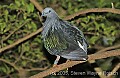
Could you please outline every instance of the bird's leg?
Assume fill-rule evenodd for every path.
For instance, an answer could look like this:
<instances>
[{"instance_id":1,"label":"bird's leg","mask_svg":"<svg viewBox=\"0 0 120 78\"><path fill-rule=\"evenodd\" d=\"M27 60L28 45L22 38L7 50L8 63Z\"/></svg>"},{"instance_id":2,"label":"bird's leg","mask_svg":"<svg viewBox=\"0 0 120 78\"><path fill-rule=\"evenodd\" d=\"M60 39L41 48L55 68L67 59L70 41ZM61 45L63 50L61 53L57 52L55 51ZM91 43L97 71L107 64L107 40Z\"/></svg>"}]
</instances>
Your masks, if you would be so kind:
<instances>
[{"instance_id":1,"label":"bird's leg","mask_svg":"<svg viewBox=\"0 0 120 78\"><path fill-rule=\"evenodd\" d=\"M70 61L71 60L67 60L66 63Z\"/></svg>"},{"instance_id":2,"label":"bird's leg","mask_svg":"<svg viewBox=\"0 0 120 78\"><path fill-rule=\"evenodd\" d=\"M67 60L66 63L70 61L71 60ZM68 72L68 67L67 70Z\"/></svg>"},{"instance_id":3,"label":"bird's leg","mask_svg":"<svg viewBox=\"0 0 120 78\"><path fill-rule=\"evenodd\" d=\"M60 56L58 55L56 55L57 57L55 61L54 60L54 64L53 67L57 66L58 60L59 62Z\"/></svg>"}]
</instances>

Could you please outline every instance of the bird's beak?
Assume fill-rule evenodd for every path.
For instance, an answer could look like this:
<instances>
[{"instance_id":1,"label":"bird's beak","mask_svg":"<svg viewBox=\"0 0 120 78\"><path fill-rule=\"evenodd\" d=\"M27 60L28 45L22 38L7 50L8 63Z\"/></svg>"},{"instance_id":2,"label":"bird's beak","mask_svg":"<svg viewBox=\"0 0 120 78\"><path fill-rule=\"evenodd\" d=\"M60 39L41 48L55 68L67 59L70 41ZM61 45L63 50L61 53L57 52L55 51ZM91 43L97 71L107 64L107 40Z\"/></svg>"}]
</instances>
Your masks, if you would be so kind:
<instances>
[{"instance_id":1,"label":"bird's beak","mask_svg":"<svg viewBox=\"0 0 120 78\"><path fill-rule=\"evenodd\" d=\"M41 14L42 22L45 22L46 18L46 15L45 17L44 13Z\"/></svg>"},{"instance_id":2,"label":"bird's beak","mask_svg":"<svg viewBox=\"0 0 120 78\"><path fill-rule=\"evenodd\" d=\"M42 13L41 17L45 16L43 15Z\"/></svg>"},{"instance_id":3,"label":"bird's beak","mask_svg":"<svg viewBox=\"0 0 120 78\"><path fill-rule=\"evenodd\" d=\"M41 17L44 17L45 16L43 12L42 13Z\"/></svg>"}]
</instances>

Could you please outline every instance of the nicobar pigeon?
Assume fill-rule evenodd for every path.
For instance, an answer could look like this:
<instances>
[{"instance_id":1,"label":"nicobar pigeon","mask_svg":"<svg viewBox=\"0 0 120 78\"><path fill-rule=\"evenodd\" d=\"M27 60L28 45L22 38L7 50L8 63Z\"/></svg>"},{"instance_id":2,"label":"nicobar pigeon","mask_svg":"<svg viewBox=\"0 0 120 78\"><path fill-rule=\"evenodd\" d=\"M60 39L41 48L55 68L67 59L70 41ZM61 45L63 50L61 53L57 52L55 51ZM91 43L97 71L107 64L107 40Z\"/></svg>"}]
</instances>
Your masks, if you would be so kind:
<instances>
[{"instance_id":1,"label":"nicobar pigeon","mask_svg":"<svg viewBox=\"0 0 120 78\"><path fill-rule=\"evenodd\" d=\"M42 15L40 15L46 17L46 19L43 25L44 25L43 27L42 36L44 44L45 47L50 54L58 56L57 57L55 61L54 60L54 65L58 65L57 64L60 58L61 57L65 58L69 60L75 60L86 61L88 57L87 54L87 49L88 45L86 40L81 30L80 30L75 26L66 21L63 20L59 18L59 17L55 11L51 8L48 7L46 8L42 11Z\"/></svg>"}]
</instances>

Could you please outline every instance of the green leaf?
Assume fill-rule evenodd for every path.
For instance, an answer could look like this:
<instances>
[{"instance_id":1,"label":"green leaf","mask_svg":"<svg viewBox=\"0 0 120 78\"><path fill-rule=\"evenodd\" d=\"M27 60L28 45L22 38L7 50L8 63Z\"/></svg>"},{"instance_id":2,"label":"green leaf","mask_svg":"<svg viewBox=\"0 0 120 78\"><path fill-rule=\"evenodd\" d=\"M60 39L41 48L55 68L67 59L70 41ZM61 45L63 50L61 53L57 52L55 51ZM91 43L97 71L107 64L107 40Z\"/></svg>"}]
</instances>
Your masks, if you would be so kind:
<instances>
[{"instance_id":1,"label":"green leaf","mask_svg":"<svg viewBox=\"0 0 120 78\"><path fill-rule=\"evenodd\" d=\"M27 12L29 13L34 11L34 6L31 2L30 4L27 4L26 7Z\"/></svg>"},{"instance_id":2,"label":"green leaf","mask_svg":"<svg viewBox=\"0 0 120 78\"><path fill-rule=\"evenodd\" d=\"M24 19L27 19L27 13L24 13L23 16Z\"/></svg>"},{"instance_id":3,"label":"green leaf","mask_svg":"<svg viewBox=\"0 0 120 78\"><path fill-rule=\"evenodd\" d=\"M95 29L93 27L89 27L87 31L90 31Z\"/></svg>"},{"instance_id":4,"label":"green leaf","mask_svg":"<svg viewBox=\"0 0 120 78\"><path fill-rule=\"evenodd\" d=\"M90 40L91 45L92 44L95 44L96 42L99 38L98 36L93 36Z\"/></svg>"},{"instance_id":5,"label":"green leaf","mask_svg":"<svg viewBox=\"0 0 120 78\"><path fill-rule=\"evenodd\" d=\"M84 23L82 23L80 24L84 27L86 27L86 24Z\"/></svg>"},{"instance_id":6,"label":"green leaf","mask_svg":"<svg viewBox=\"0 0 120 78\"><path fill-rule=\"evenodd\" d=\"M24 46L23 49L25 51L29 51L30 49L30 47L28 46Z\"/></svg>"},{"instance_id":7,"label":"green leaf","mask_svg":"<svg viewBox=\"0 0 120 78\"><path fill-rule=\"evenodd\" d=\"M6 69L6 73L9 74L10 72L10 67L7 66L9 65L4 64Z\"/></svg>"},{"instance_id":8,"label":"green leaf","mask_svg":"<svg viewBox=\"0 0 120 78\"><path fill-rule=\"evenodd\" d=\"M8 10L5 10L4 13L6 15L8 15L9 11L8 13Z\"/></svg>"},{"instance_id":9,"label":"green leaf","mask_svg":"<svg viewBox=\"0 0 120 78\"><path fill-rule=\"evenodd\" d=\"M0 23L0 31L2 35L4 32L5 27L6 29L6 23L4 22L2 23Z\"/></svg>"},{"instance_id":10,"label":"green leaf","mask_svg":"<svg viewBox=\"0 0 120 78\"><path fill-rule=\"evenodd\" d=\"M71 8L72 5L70 1L68 4L68 8Z\"/></svg>"},{"instance_id":11,"label":"green leaf","mask_svg":"<svg viewBox=\"0 0 120 78\"><path fill-rule=\"evenodd\" d=\"M38 30L37 29L37 25L33 22L31 22L31 25L34 31Z\"/></svg>"},{"instance_id":12,"label":"green leaf","mask_svg":"<svg viewBox=\"0 0 120 78\"><path fill-rule=\"evenodd\" d=\"M14 2L13 4L12 2L9 6L10 9L13 10L18 9L18 6L15 6Z\"/></svg>"},{"instance_id":13,"label":"green leaf","mask_svg":"<svg viewBox=\"0 0 120 78\"><path fill-rule=\"evenodd\" d=\"M99 24L96 22L94 22L95 26L95 29L98 30L99 30Z\"/></svg>"},{"instance_id":14,"label":"green leaf","mask_svg":"<svg viewBox=\"0 0 120 78\"><path fill-rule=\"evenodd\" d=\"M21 3L19 0L15 0L15 4L19 7L20 7Z\"/></svg>"},{"instance_id":15,"label":"green leaf","mask_svg":"<svg viewBox=\"0 0 120 78\"><path fill-rule=\"evenodd\" d=\"M34 10L34 6L31 2L29 5L30 9L30 12L33 12Z\"/></svg>"},{"instance_id":16,"label":"green leaf","mask_svg":"<svg viewBox=\"0 0 120 78\"><path fill-rule=\"evenodd\" d=\"M8 40L7 42L10 44L14 43L13 42L13 40Z\"/></svg>"},{"instance_id":17,"label":"green leaf","mask_svg":"<svg viewBox=\"0 0 120 78\"><path fill-rule=\"evenodd\" d=\"M1 68L2 72L7 73L7 71L5 67L1 67L0 70Z\"/></svg>"},{"instance_id":18,"label":"green leaf","mask_svg":"<svg viewBox=\"0 0 120 78\"><path fill-rule=\"evenodd\" d=\"M30 13L31 10L29 4L27 4L26 7L27 13Z\"/></svg>"},{"instance_id":19,"label":"green leaf","mask_svg":"<svg viewBox=\"0 0 120 78\"><path fill-rule=\"evenodd\" d=\"M27 62L26 61L22 61L22 65L25 66L26 66Z\"/></svg>"},{"instance_id":20,"label":"green leaf","mask_svg":"<svg viewBox=\"0 0 120 78\"><path fill-rule=\"evenodd\" d=\"M3 32L5 33L10 30L11 26L10 28L11 25L7 25Z\"/></svg>"},{"instance_id":21,"label":"green leaf","mask_svg":"<svg viewBox=\"0 0 120 78\"><path fill-rule=\"evenodd\" d=\"M25 0L21 0L21 3L24 7L25 3Z\"/></svg>"}]
</instances>

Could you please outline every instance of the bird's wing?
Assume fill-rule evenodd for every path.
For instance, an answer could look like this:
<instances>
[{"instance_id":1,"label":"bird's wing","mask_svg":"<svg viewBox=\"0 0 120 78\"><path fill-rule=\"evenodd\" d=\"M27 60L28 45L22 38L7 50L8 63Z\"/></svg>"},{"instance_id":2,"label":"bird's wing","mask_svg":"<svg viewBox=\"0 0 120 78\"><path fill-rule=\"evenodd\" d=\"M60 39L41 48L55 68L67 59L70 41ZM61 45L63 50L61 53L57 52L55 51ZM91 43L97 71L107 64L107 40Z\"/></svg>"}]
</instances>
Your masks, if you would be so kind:
<instances>
[{"instance_id":1,"label":"bird's wing","mask_svg":"<svg viewBox=\"0 0 120 78\"><path fill-rule=\"evenodd\" d=\"M77 44L77 42L79 46L84 46L85 44L87 48L88 46L88 44L81 30L80 30L75 26L74 26L68 22L66 21L61 20L61 22L60 20L62 29L63 30L65 35L69 37L67 37L68 41L70 39L72 43L73 43Z\"/></svg>"},{"instance_id":2,"label":"bird's wing","mask_svg":"<svg viewBox=\"0 0 120 78\"><path fill-rule=\"evenodd\" d=\"M71 49L70 52L68 54L64 54L64 53L63 51L63 55L61 55L62 57L73 60L86 60L88 58L87 55L87 50L88 44L81 30L80 30L76 27L69 23L69 22L61 20L60 23L61 21L60 25L61 23L61 27L63 31L65 38L66 42L67 41L69 45L69 47L67 47L67 49L65 51L69 51L69 49Z\"/></svg>"}]
</instances>

